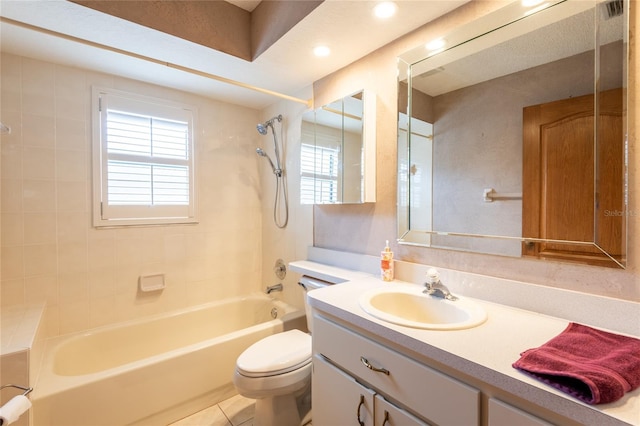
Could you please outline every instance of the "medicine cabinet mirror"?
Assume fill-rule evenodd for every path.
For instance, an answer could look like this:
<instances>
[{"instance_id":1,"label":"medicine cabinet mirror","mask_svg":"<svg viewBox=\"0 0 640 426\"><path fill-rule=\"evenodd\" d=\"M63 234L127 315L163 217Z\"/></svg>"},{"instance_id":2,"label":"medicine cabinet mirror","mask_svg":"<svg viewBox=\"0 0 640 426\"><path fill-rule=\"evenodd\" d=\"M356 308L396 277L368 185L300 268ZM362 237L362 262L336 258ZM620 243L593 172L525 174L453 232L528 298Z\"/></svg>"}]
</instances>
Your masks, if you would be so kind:
<instances>
[{"instance_id":1,"label":"medicine cabinet mirror","mask_svg":"<svg viewBox=\"0 0 640 426\"><path fill-rule=\"evenodd\" d=\"M628 0L578 1L551 1L528 11L519 0L435 40L405 53L399 58L398 195L399 243L526 258L548 259L624 268L626 263L627 180L626 159L627 118Z\"/></svg>"},{"instance_id":2,"label":"medicine cabinet mirror","mask_svg":"<svg viewBox=\"0 0 640 426\"><path fill-rule=\"evenodd\" d=\"M346 204L375 202L375 99L364 91L359 91L305 113L302 118L301 141L301 204Z\"/></svg>"}]
</instances>

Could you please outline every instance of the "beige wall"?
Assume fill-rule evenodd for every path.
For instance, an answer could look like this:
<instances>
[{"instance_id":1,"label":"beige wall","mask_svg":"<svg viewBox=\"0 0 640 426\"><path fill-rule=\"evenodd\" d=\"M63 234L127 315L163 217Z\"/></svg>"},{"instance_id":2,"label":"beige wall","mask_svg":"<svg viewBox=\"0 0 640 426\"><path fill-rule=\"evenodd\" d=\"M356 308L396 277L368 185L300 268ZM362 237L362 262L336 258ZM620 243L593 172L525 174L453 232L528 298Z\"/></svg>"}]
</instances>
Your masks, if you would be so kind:
<instances>
[{"instance_id":1,"label":"beige wall","mask_svg":"<svg viewBox=\"0 0 640 426\"><path fill-rule=\"evenodd\" d=\"M341 70L314 83L314 97L317 105L363 88L372 90L377 96L377 200L376 204L314 207L314 246L373 255L378 255L386 239L393 241L396 237L396 119L397 109L396 76L396 57L403 52L494 10L505 2L473 1L449 14L426 25L346 67ZM640 237L639 215L640 177L637 172L638 156L636 146L637 135L636 126L640 113L635 76L640 65L633 45L637 29L640 25L638 15L633 8L632 12L631 37L632 48L629 89L629 166L630 200L628 266L626 270L574 265L556 262L527 260L416 247L393 245L397 259L497 276L624 299L640 300L640 258L638 252Z\"/></svg>"},{"instance_id":2,"label":"beige wall","mask_svg":"<svg viewBox=\"0 0 640 426\"><path fill-rule=\"evenodd\" d=\"M2 306L47 301L51 334L65 333L211 301L262 289L261 277L262 225L263 217L258 159L255 152L260 136L254 127L259 120L258 111L140 82L11 55L3 54L1 58L2 92L1 121L12 128L11 134L2 134L1 240L2 254L0 292ZM90 110L91 88L93 84L195 105L198 109L196 144L200 223L196 225L97 229L91 226L91 131ZM142 294L137 291L137 276L165 272L168 286L160 294Z\"/></svg>"}]
</instances>

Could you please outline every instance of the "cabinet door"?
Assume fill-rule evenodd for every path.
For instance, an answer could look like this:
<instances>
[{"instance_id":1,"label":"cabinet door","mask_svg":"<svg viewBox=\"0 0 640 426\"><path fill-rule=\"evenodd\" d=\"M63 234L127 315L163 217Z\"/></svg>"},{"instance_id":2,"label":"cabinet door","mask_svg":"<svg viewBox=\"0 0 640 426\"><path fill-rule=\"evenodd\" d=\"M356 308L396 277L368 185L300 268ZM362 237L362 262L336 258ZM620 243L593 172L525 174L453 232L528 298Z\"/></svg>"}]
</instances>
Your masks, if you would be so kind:
<instances>
[{"instance_id":1,"label":"cabinet door","mask_svg":"<svg viewBox=\"0 0 640 426\"><path fill-rule=\"evenodd\" d=\"M320 316L315 316L313 336L314 351L323 355L340 368L375 389L390 400L401 401L404 406L408 407L420 417L441 426L471 426L481 424L480 415L480 394L478 390L365 337L336 324Z\"/></svg>"},{"instance_id":2,"label":"cabinet door","mask_svg":"<svg viewBox=\"0 0 640 426\"><path fill-rule=\"evenodd\" d=\"M515 425L522 426L551 426L551 424L543 420L528 413L494 398L489 398L488 417L488 426L511 426Z\"/></svg>"},{"instance_id":3,"label":"cabinet door","mask_svg":"<svg viewBox=\"0 0 640 426\"><path fill-rule=\"evenodd\" d=\"M375 411L374 415L376 422L376 426L429 426L429 425L409 413L387 401L380 395L375 395Z\"/></svg>"},{"instance_id":4,"label":"cabinet door","mask_svg":"<svg viewBox=\"0 0 640 426\"><path fill-rule=\"evenodd\" d=\"M363 386L357 382L351 377L330 364L319 355L315 355L313 359L312 392L312 405L313 409L312 422L314 426L374 426L374 391Z\"/></svg>"}]
</instances>

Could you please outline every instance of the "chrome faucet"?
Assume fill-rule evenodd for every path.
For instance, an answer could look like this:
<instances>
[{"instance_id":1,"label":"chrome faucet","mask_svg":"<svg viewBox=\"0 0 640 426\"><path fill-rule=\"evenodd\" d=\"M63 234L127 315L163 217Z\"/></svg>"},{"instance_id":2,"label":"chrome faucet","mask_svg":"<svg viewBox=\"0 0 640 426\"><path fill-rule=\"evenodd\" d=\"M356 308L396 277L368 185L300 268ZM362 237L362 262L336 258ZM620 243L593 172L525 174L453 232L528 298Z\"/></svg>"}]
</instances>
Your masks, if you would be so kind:
<instances>
[{"instance_id":1,"label":"chrome faucet","mask_svg":"<svg viewBox=\"0 0 640 426\"><path fill-rule=\"evenodd\" d=\"M436 297L442 298L447 300L454 301L458 299L457 297L452 294L449 290L440 280L438 271L434 268L430 268L427 273L427 282L425 282L425 289L423 293Z\"/></svg>"},{"instance_id":2,"label":"chrome faucet","mask_svg":"<svg viewBox=\"0 0 640 426\"><path fill-rule=\"evenodd\" d=\"M266 293L269 294L275 291L283 291L283 286L281 283L270 286L269 285L266 289Z\"/></svg>"}]
</instances>

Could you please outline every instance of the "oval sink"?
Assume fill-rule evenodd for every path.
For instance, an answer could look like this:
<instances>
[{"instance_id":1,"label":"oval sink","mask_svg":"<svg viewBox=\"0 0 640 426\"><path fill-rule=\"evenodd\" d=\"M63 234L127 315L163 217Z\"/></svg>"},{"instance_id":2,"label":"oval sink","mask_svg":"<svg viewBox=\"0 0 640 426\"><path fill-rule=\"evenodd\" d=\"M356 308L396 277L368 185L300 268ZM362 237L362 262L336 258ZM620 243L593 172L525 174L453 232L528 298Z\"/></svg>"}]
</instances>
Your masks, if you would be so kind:
<instances>
[{"instance_id":1,"label":"oval sink","mask_svg":"<svg viewBox=\"0 0 640 426\"><path fill-rule=\"evenodd\" d=\"M471 328L483 323L487 317L486 311L479 305L469 300L460 297L454 301L447 300L422 293L423 288L416 286L404 286L400 285L372 290L362 295L358 301L364 311L381 320L395 324L415 328L441 330L450 330Z\"/></svg>"}]
</instances>

